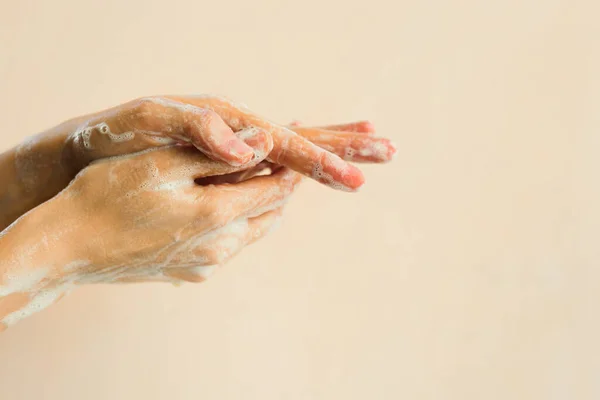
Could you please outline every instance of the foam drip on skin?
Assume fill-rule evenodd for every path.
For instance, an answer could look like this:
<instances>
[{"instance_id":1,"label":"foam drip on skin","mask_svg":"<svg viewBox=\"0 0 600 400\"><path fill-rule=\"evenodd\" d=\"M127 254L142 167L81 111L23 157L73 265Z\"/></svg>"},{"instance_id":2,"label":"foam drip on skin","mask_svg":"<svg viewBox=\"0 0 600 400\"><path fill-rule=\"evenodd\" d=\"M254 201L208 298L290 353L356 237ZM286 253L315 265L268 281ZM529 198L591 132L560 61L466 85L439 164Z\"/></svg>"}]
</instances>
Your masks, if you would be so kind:
<instances>
[{"instance_id":1,"label":"foam drip on skin","mask_svg":"<svg viewBox=\"0 0 600 400\"><path fill-rule=\"evenodd\" d=\"M55 303L58 298L67 293L75 286L71 280L64 282L53 288L42 288L43 281L47 279L51 272L50 268L44 267L36 267L38 268L26 270L17 275L9 273L5 275L5 280L0 288L0 298L18 293L29 293L29 302L19 309L14 311L3 318L0 323L8 327L42 310ZM90 265L90 262L86 260L77 260L67 264L63 267L63 271L68 272Z\"/></svg>"},{"instance_id":2,"label":"foam drip on skin","mask_svg":"<svg viewBox=\"0 0 600 400\"><path fill-rule=\"evenodd\" d=\"M57 299L68 291L67 285L56 289L45 289L41 290L31 297L29 302L24 307L5 316L0 322L7 326L13 325L19 321L32 315L46 308L55 303Z\"/></svg>"},{"instance_id":3,"label":"foam drip on skin","mask_svg":"<svg viewBox=\"0 0 600 400\"><path fill-rule=\"evenodd\" d=\"M15 293L31 291L41 283L49 274L49 269L44 267L40 267L35 269L24 272L17 275L10 273L5 274L5 278L0 287L0 298Z\"/></svg>"},{"instance_id":4,"label":"foam drip on skin","mask_svg":"<svg viewBox=\"0 0 600 400\"><path fill-rule=\"evenodd\" d=\"M81 128L75 132L75 142L82 142L84 148L89 150L93 148L91 142L91 137L93 132L98 132L103 135L106 135L113 142L117 143L129 141L135 138L135 133L131 131L125 132L118 134L113 133L107 123L102 122L89 128L87 123Z\"/></svg>"}]
</instances>

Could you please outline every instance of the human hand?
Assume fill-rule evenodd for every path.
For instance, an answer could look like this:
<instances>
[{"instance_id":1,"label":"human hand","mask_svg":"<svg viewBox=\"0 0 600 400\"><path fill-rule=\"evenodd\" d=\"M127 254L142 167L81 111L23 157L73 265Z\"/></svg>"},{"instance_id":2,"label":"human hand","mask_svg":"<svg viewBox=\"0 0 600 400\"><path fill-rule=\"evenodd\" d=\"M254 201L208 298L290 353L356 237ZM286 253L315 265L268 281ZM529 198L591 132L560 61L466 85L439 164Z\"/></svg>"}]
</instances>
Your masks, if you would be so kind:
<instances>
[{"instance_id":1,"label":"human hand","mask_svg":"<svg viewBox=\"0 0 600 400\"><path fill-rule=\"evenodd\" d=\"M235 132L253 126L263 128L273 136L274 147L266 159L270 162L288 167L331 187L352 192L362 185L364 179L360 170L340 158L340 156L350 161L387 162L395 152L393 145L386 139L369 137L360 131L361 124L329 127L334 129L292 127L295 131L273 123L249 111L246 107L217 96L160 96L143 98L79 120L71 128L69 139L72 155L78 170L95 159L131 153L152 147L176 143L192 145L212 159L226 162L232 165L240 165L248 162L252 154L251 150ZM358 132L338 132L341 128L357 127Z\"/></svg>"},{"instance_id":2,"label":"human hand","mask_svg":"<svg viewBox=\"0 0 600 400\"><path fill-rule=\"evenodd\" d=\"M289 129L293 130L298 134L318 146L349 161L361 163L384 163L390 161L395 154L395 148L388 139L376 137L374 125L367 121L361 121L343 124L320 126L302 126L299 121L295 121L288 125ZM279 167L270 161L263 161L256 166L237 173L224 176L214 176L205 178L202 182L211 183L234 183L245 180L251 177L272 171Z\"/></svg>"},{"instance_id":3,"label":"human hand","mask_svg":"<svg viewBox=\"0 0 600 400\"><path fill-rule=\"evenodd\" d=\"M192 148L172 145L167 147L93 163L80 173L67 188L51 200L33 210L3 232L0 248L0 324L9 325L37 310L48 306L77 284L150 281L202 281L219 265L224 263L246 245L265 235L278 219L283 205L301 180L300 175L284 167L269 176L262 176L233 185L229 184L201 186L195 183L195 179L238 172L242 168L210 160ZM266 132L255 127L241 131L247 143L255 147L254 158L247 165L253 166L262 161L272 145ZM17 303L19 310L8 312L7 304Z\"/></svg>"},{"instance_id":4,"label":"human hand","mask_svg":"<svg viewBox=\"0 0 600 400\"><path fill-rule=\"evenodd\" d=\"M270 162L285 165L332 187L345 190L355 190L363 181L361 171L342 160L360 162L387 162L396 150L387 139L374 137L372 124L365 122L322 127L279 126L255 115L245 108L222 98L213 96L179 97L166 96L140 99L107 110L73 119L27 140L13 150L0 155L0 230L4 229L24 213L51 198L67 186L77 173L92 161L111 156L127 154L155 147L177 143L197 147L210 158L224 161L232 165L239 165L248 160L248 147L238 133L243 127L255 125L267 130L273 135L274 145L269 158Z\"/></svg>"}]
</instances>

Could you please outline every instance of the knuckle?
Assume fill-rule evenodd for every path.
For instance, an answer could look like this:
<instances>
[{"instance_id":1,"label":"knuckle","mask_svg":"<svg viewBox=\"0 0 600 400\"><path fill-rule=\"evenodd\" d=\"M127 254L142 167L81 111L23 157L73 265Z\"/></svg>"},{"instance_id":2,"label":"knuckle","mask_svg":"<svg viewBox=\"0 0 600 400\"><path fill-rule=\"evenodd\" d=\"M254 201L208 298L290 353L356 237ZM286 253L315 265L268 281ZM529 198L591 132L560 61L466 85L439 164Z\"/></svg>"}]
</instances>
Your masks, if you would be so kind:
<instances>
[{"instance_id":1,"label":"knuckle","mask_svg":"<svg viewBox=\"0 0 600 400\"><path fill-rule=\"evenodd\" d=\"M143 121L147 120L152 117L156 109L157 101L160 101L160 98L150 97L144 97L146 98L141 98L135 101L132 110L137 120Z\"/></svg>"},{"instance_id":2,"label":"knuckle","mask_svg":"<svg viewBox=\"0 0 600 400\"><path fill-rule=\"evenodd\" d=\"M195 113L196 118L194 118L195 123L196 122L199 133L204 133L202 132L207 131L214 121L216 121L221 118L215 111L207 109L201 108L196 108Z\"/></svg>"}]
</instances>

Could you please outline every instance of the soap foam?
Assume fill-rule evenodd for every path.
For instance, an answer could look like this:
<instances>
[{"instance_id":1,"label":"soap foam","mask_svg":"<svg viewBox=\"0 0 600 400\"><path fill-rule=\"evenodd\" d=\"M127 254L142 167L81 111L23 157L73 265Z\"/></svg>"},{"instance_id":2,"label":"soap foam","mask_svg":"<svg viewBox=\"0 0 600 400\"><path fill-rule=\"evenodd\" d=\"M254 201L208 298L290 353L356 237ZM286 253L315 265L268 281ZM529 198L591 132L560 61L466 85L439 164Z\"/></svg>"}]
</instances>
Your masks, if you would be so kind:
<instances>
[{"instance_id":1,"label":"soap foam","mask_svg":"<svg viewBox=\"0 0 600 400\"><path fill-rule=\"evenodd\" d=\"M31 297L29 303L20 309L9 314L4 317L1 322L7 326L13 325L17 322L34 314L46 308L55 302L67 290L66 286L54 289L47 289L41 290Z\"/></svg>"}]
</instances>

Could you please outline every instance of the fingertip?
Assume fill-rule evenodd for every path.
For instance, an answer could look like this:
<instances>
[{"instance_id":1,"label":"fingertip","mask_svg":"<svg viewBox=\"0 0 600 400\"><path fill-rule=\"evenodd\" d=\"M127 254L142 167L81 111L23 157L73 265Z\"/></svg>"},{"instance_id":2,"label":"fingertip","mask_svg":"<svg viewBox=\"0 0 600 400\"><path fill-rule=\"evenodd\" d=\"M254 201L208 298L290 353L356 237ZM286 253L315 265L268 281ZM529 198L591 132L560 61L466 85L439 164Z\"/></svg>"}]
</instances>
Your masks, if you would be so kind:
<instances>
[{"instance_id":1,"label":"fingertip","mask_svg":"<svg viewBox=\"0 0 600 400\"><path fill-rule=\"evenodd\" d=\"M351 189L351 191L355 192L359 190L359 188L363 186L365 182L364 174L360 169L350 164L349 163L348 172L344 179L345 186Z\"/></svg>"},{"instance_id":2,"label":"fingertip","mask_svg":"<svg viewBox=\"0 0 600 400\"><path fill-rule=\"evenodd\" d=\"M345 161L333 154L329 153L325 159L323 165L316 164L313 173L313 178L326 185L334 189L350 192L356 192L364 183L365 179L361 170L353 165Z\"/></svg>"},{"instance_id":3,"label":"fingertip","mask_svg":"<svg viewBox=\"0 0 600 400\"><path fill-rule=\"evenodd\" d=\"M374 133L375 131L375 127L373 123L367 120L363 121L360 121L356 123L356 130L357 132L366 133Z\"/></svg>"}]
</instances>

